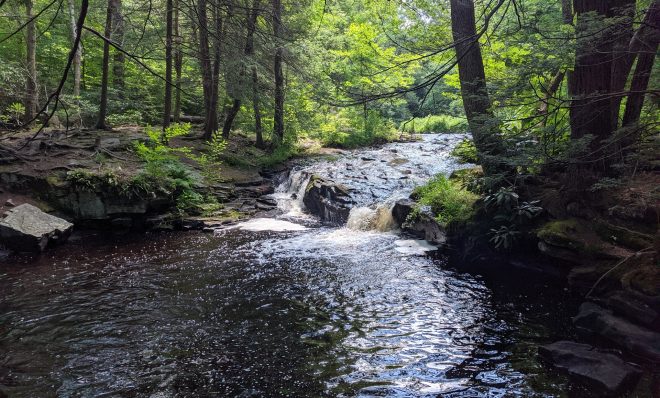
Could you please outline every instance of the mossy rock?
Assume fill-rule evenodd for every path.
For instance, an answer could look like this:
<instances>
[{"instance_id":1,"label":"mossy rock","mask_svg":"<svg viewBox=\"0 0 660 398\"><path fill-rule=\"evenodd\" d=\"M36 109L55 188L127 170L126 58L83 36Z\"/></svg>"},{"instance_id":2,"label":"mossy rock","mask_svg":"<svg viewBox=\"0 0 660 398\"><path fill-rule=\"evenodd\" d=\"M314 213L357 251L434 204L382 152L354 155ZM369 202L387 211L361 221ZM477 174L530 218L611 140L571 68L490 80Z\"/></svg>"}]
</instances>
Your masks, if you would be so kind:
<instances>
[{"instance_id":1,"label":"mossy rock","mask_svg":"<svg viewBox=\"0 0 660 398\"><path fill-rule=\"evenodd\" d=\"M537 232L537 237L545 242L552 245L575 250L584 250L587 246L584 240L581 239L581 236L584 232L584 226L580 224L583 222L576 219L567 219L565 220L558 220L549 222L542 226Z\"/></svg>"}]
</instances>

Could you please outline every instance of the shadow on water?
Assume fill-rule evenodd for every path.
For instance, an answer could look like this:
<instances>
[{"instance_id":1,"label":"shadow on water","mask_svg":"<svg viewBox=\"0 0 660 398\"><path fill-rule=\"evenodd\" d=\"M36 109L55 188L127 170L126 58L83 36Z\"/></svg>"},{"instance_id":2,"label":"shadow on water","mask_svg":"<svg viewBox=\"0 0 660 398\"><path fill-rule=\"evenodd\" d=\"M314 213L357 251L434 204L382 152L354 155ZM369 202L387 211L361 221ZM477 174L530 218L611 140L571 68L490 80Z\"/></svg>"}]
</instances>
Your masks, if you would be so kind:
<instances>
[{"instance_id":1,"label":"shadow on water","mask_svg":"<svg viewBox=\"0 0 660 398\"><path fill-rule=\"evenodd\" d=\"M181 233L112 237L86 236L36 258L6 257L0 267L0 392L12 397L72 397L349 396L543 397L568 395L570 387L561 377L551 376L536 360L536 345L572 335L568 314L574 313L574 304L562 288L520 273L486 279L452 270L444 257L415 256L397 251L397 233L322 227L307 221L309 229L281 232L228 229L215 234ZM404 179L397 179L399 195L412 186ZM385 199L372 188L368 197ZM328 165L335 174L342 173L336 165ZM431 152L435 147L411 144Z\"/></svg>"}]
</instances>

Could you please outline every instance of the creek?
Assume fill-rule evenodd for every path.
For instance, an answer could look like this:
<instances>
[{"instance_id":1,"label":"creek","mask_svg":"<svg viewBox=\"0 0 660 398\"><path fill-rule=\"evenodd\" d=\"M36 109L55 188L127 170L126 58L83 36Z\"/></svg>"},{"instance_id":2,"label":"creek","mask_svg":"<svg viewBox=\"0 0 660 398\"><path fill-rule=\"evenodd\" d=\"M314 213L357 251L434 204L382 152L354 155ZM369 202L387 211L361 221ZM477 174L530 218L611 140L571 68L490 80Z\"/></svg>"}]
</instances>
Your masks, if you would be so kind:
<instances>
[{"instance_id":1,"label":"creek","mask_svg":"<svg viewBox=\"0 0 660 398\"><path fill-rule=\"evenodd\" d=\"M17 257L0 264L0 396L19 397L199 397L222 396L258 397L377 396L412 397L546 397L563 395L571 386L539 364L536 355L537 345L573 336L570 316L576 308L564 288L532 275L504 271L488 278L463 272L423 242L402 235L394 228L390 212L392 203L435 174L450 173L459 167L448 153L461 139L461 135L432 135L419 142L389 144L379 148L350 151L329 159L304 161L283 178L275 194L280 212L271 218L256 219L210 234L193 232L116 236L86 235L35 258ZM346 227L327 226L303 211L302 196L311 172L350 187L356 203Z\"/></svg>"}]
</instances>

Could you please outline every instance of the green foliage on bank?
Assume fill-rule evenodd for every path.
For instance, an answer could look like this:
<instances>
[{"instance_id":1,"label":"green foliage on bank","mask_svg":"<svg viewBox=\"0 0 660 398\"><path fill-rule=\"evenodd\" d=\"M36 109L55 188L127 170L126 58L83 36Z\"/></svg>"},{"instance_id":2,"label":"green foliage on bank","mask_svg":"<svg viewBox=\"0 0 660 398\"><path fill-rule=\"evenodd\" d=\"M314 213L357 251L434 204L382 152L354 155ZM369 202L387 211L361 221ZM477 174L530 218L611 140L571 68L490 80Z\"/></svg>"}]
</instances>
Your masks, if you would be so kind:
<instances>
[{"instance_id":1,"label":"green foliage on bank","mask_svg":"<svg viewBox=\"0 0 660 398\"><path fill-rule=\"evenodd\" d=\"M416 118L403 122L400 127L400 131L411 133L420 133L424 134L437 133L462 133L468 131L467 119L449 115L430 115L422 118Z\"/></svg>"},{"instance_id":2,"label":"green foliage on bank","mask_svg":"<svg viewBox=\"0 0 660 398\"><path fill-rule=\"evenodd\" d=\"M419 206L429 206L437 221L444 225L457 222L464 222L470 219L473 215L473 208L478 196L467 190L458 182L448 179L443 175L438 175L424 185L418 187L414 190L413 195L416 199Z\"/></svg>"}]
</instances>

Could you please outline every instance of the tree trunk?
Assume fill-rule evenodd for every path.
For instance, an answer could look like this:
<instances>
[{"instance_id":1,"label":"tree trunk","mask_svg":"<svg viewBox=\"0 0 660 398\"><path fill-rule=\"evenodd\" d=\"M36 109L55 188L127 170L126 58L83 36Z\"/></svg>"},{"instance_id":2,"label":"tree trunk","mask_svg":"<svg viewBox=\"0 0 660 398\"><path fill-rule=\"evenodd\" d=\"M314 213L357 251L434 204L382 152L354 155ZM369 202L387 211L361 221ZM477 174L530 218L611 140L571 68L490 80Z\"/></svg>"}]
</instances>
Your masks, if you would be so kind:
<instances>
[{"instance_id":1,"label":"tree trunk","mask_svg":"<svg viewBox=\"0 0 660 398\"><path fill-rule=\"evenodd\" d=\"M274 138L277 144L282 144L284 137L284 104L285 100L284 93L283 58L283 49L281 41L282 37L282 7L281 0L272 0L273 14L273 25L274 39L276 42L276 47L274 61L274 76L275 80L274 105Z\"/></svg>"},{"instance_id":2,"label":"tree trunk","mask_svg":"<svg viewBox=\"0 0 660 398\"><path fill-rule=\"evenodd\" d=\"M633 58L629 56L629 43L633 36L633 23L635 12L635 0L615 0L611 12L611 17L615 18L615 23L611 37L613 41L613 56L611 78L611 92L615 94L611 99L612 125L614 129L618 128L620 108L622 97L619 93L623 91L633 62Z\"/></svg>"},{"instance_id":3,"label":"tree trunk","mask_svg":"<svg viewBox=\"0 0 660 398\"><path fill-rule=\"evenodd\" d=\"M253 5L246 18L246 26L247 30L246 35L246 42L244 52L246 61L252 61L251 59L254 53L254 33L256 29L256 21L258 14L259 0L255 0ZM228 139L235 119L241 108L242 100L234 93L233 103L231 108L227 112L223 127L223 138ZM238 81L239 85L240 90L244 84L245 69L245 63L242 63L240 67L239 77Z\"/></svg>"},{"instance_id":4,"label":"tree trunk","mask_svg":"<svg viewBox=\"0 0 660 398\"><path fill-rule=\"evenodd\" d=\"M179 0L174 0L174 42L175 40L174 55L175 71L176 77L175 81L176 87L174 113L174 120L177 124L180 122L181 112L181 92L182 62L181 39L179 29Z\"/></svg>"},{"instance_id":5,"label":"tree trunk","mask_svg":"<svg viewBox=\"0 0 660 398\"><path fill-rule=\"evenodd\" d=\"M491 175L501 173L505 168L498 162L497 157L504 153L504 147L499 134L498 124L493 115L486 85L485 72L476 30L474 4L472 0L451 0L451 14L452 30L458 64L459 75L463 104L480 162L486 174Z\"/></svg>"},{"instance_id":6,"label":"tree trunk","mask_svg":"<svg viewBox=\"0 0 660 398\"><path fill-rule=\"evenodd\" d=\"M26 85L25 110L25 119L26 123L34 119L36 116L38 104L37 78L36 57L36 20L33 20L27 24L26 29L27 57L27 69L28 75ZM33 16L33 0L25 0L26 13L26 17L29 21Z\"/></svg>"},{"instance_id":7,"label":"tree trunk","mask_svg":"<svg viewBox=\"0 0 660 398\"><path fill-rule=\"evenodd\" d=\"M125 76L125 54L119 51L114 51L113 56L113 85L117 92L118 98L124 98ZM124 18L122 12L122 0L113 0L112 32L113 41L122 47L124 43Z\"/></svg>"},{"instance_id":8,"label":"tree trunk","mask_svg":"<svg viewBox=\"0 0 660 398\"><path fill-rule=\"evenodd\" d=\"M80 96L81 72L81 47L82 46L78 45L75 53L72 66L73 68L74 81L73 82L73 94L76 98ZM76 40L76 16L75 9L74 0L68 0L68 5L70 17L71 31L72 38L72 42L75 46Z\"/></svg>"},{"instance_id":9,"label":"tree trunk","mask_svg":"<svg viewBox=\"0 0 660 398\"><path fill-rule=\"evenodd\" d=\"M660 21L660 1L655 0L647 12L642 25L636 33L631 47L638 50L637 63L631 84L630 91L627 101L623 119L623 126L630 126L636 124L640 118L646 91L652 71L655 58L660 40L660 30L658 27L658 21Z\"/></svg>"},{"instance_id":10,"label":"tree trunk","mask_svg":"<svg viewBox=\"0 0 660 398\"><path fill-rule=\"evenodd\" d=\"M107 129L106 120L107 108L109 64L110 52L108 40L104 40L103 51L102 71L101 90L99 105L99 112L96 127L98 129ZM112 21L114 4L114 0L108 0L105 28L104 34L107 39L112 39Z\"/></svg>"},{"instance_id":11,"label":"tree trunk","mask_svg":"<svg viewBox=\"0 0 660 398\"><path fill-rule=\"evenodd\" d=\"M166 49L165 62L166 60L165 83L164 108L163 115L163 129L167 128L170 124L172 97L172 65L173 59L172 55L173 33L173 0L166 0Z\"/></svg>"},{"instance_id":12,"label":"tree trunk","mask_svg":"<svg viewBox=\"0 0 660 398\"><path fill-rule=\"evenodd\" d=\"M576 32L578 38L573 79L574 98L571 103L570 110L571 138L579 139L589 135L593 136L590 145L588 160L592 161L599 160L594 166L605 168L605 140L609 137L614 129L613 122L614 118L610 99L607 95L611 93L612 73L612 40L608 37L610 33L607 28L608 22L605 18L610 11L610 3L599 0L575 0L575 9L577 16Z\"/></svg>"},{"instance_id":13,"label":"tree trunk","mask_svg":"<svg viewBox=\"0 0 660 398\"><path fill-rule=\"evenodd\" d=\"M255 120L255 128L256 140L255 144L257 148L264 148L263 131L259 101L259 82L257 69L256 65L252 65L252 95L253 109Z\"/></svg>"},{"instance_id":14,"label":"tree trunk","mask_svg":"<svg viewBox=\"0 0 660 398\"><path fill-rule=\"evenodd\" d=\"M204 103L204 113L205 117L204 126L204 137L209 139L217 129L217 110L213 103L214 91L213 69L209 45L208 31L207 0L198 0L197 5L197 10L199 37L199 56L202 80Z\"/></svg>"},{"instance_id":15,"label":"tree trunk","mask_svg":"<svg viewBox=\"0 0 660 398\"><path fill-rule=\"evenodd\" d=\"M213 71L212 75L213 85L211 104L214 116L213 123L213 130L211 134L206 137L211 138L213 133L218 131L218 117L220 73L221 69L221 58L223 30L223 20L221 15L219 1L214 8L215 34Z\"/></svg>"}]
</instances>

